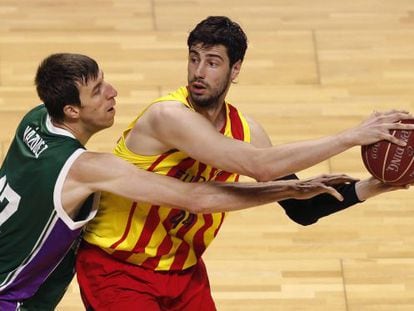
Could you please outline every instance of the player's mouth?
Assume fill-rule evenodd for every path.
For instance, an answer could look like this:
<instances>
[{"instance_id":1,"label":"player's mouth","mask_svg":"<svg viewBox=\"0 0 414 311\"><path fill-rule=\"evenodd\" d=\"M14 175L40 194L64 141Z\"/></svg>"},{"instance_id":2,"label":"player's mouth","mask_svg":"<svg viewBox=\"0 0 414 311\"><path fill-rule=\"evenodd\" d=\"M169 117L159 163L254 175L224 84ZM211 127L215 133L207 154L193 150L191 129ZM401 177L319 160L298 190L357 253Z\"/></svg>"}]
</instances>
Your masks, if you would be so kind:
<instances>
[{"instance_id":1,"label":"player's mouth","mask_svg":"<svg viewBox=\"0 0 414 311\"><path fill-rule=\"evenodd\" d=\"M204 83L198 82L195 82L191 83L191 91L196 94L201 94L205 92L207 88L207 87Z\"/></svg>"}]
</instances>

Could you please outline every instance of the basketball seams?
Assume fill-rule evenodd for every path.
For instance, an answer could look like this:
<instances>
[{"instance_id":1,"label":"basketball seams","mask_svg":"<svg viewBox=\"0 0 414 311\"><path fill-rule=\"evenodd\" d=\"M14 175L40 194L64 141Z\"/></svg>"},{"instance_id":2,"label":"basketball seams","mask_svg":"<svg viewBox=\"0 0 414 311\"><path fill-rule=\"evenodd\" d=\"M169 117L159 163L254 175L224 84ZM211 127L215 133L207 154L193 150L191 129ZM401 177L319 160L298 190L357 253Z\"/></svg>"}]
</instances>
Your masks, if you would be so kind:
<instances>
[{"instance_id":1,"label":"basketball seams","mask_svg":"<svg viewBox=\"0 0 414 311\"><path fill-rule=\"evenodd\" d=\"M368 170L373 176L374 177L382 181L384 180L379 176L378 175L372 168L370 164L368 152L370 150L368 146L362 146L366 148L363 149L363 157L364 163L366 166Z\"/></svg>"},{"instance_id":2,"label":"basketball seams","mask_svg":"<svg viewBox=\"0 0 414 311\"><path fill-rule=\"evenodd\" d=\"M413 161L412 159L409 165L401 175L397 179L388 181L388 183L393 183L398 182L401 178L405 177L406 174L409 169L410 169L413 162Z\"/></svg>"},{"instance_id":3,"label":"basketball seams","mask_svg":"<svg viewBox=\"0 0 414 311\"><path fill-rule=\"evenodd\" d=\"M388 154L389 156L389 151L391 148L391 144L392 143L388 142L384 158L385 160L383 161L381 173L382 177L382 179L385 183L386 182L385 173L385 169L387 166L389 161ZM396 131L393 131L392 135L393 137Z\"/></svg>"},{"instance_id":4,"label":"basketball seams","mask_svg":"<svg viewBox=\"0 0 414 311\"><path fill-rule=\"evenodd\" d=\"M384 182L391 183L395 183L402 179L406 174L409 169L410 169L413 162L413 157L410 162L407 166L405 170L400 174L399 174L397 178L388 180L385 179L385 167L389 164L390 160L388 157L389 151L391 148L392 145L389 141L385 158L386 160L383 165L383 177ZM398 136L396 135L397 131L395 129L392 133L392 136ZM401 161L401 165L403 165L404 164L402 160ZM394 151L395 154L395 152L398 147L396 147ZM404 149L403 153L405 154L406 150ZM400 120L398 123L402 123Z\"/></svg>"},{"instance_id":5,"label":"basketball seams","mask_svg":"<svg viewBox=\"0 0 414 311\"><path fill-rule=\"evenodd\" d=\"M396 179L387 181L387 182L392 183L394 183L398 181L402 178L405 177L406 173L410 170L412 165L414 161L414 157L413 157L410 162L407 166L407 167L401 175L397 178Z\"/></svg>"}]
</instances>

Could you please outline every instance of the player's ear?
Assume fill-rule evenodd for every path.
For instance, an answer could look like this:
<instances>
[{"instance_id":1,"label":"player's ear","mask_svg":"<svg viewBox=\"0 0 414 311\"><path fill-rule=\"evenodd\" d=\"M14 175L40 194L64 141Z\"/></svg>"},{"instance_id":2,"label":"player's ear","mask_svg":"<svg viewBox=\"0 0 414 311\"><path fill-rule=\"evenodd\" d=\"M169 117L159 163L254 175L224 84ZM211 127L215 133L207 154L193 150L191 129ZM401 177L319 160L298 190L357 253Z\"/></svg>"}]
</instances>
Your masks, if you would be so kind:
<instances>
[{"instance_id":1,"label":"player's ear","mask_svg":"<svg viewBox=\"0 0 414 311\"><path fill-rule=\"evenodd\" d=\"M231 69L231 80L232 82L237 78L241 68L242 61L240 60L239 60L235 63L234 63Z\"/></svg>"},{"instance_id":2,"label":"player's ear","mask_svg":"<svg viewBox=\"0 0 414 311\"><path fill-rule=\"evenodd\" d=\"M63 110L65 117L72 119L74 119L78 118L80 113L80 108L82 107L75 105L69 104L64 106Z\"/></svg>"}]
</instances>

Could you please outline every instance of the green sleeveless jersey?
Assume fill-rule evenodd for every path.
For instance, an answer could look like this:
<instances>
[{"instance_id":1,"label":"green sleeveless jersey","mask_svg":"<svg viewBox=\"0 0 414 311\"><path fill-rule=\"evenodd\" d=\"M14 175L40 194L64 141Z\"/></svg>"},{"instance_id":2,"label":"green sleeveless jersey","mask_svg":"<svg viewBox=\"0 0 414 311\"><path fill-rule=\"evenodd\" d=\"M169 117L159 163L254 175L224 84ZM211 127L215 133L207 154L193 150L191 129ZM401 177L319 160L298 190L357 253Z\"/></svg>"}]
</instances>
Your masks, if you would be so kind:
<instances>
[{"instance_id":1,"label":"green sleeveless jersey","mask_svg":"<svg viewBox=\"0 0 414 311\"><path fill-rule=\"evenodd\" d=\"M75 137L67 131L53 125L43 104L28 112L19 125L12 143L0 170L0 310L16 310L15 305L34 295L40 286L59 264L80 234L84 224L93 217L96 211L91 212L94 201L92 197L85 202L87 213L83 220L77 221L72 220L62 208L61 195L64 181L72 164L85 149ZM14 304L11 308L10 303Z\"/></svg>"}]
</instances>

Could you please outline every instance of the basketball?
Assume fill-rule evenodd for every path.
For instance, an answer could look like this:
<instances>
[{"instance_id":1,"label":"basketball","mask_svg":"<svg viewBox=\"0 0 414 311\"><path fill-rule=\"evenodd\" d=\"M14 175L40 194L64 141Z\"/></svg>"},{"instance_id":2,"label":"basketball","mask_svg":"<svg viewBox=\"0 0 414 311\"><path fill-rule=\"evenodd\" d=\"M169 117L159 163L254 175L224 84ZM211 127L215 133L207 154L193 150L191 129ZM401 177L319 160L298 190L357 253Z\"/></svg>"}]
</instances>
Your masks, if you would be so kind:
<instances>
[{"instance_id":1,"label":"basketball","mask_svg":"<svg viewBox=\"0 0 414 311\"><path fill-rule=\"evenodd\" d=\"M407 142L407 146L403 147L393 144L388 141L380 141L374 144L363 146L361 148L363 162L366 168L371 174L371 175L387 184L398 186L414 183L414 132L407 130L393 130L392 135ZM407 123L414 124L414 119L409 120L402 120L401 123Z\"/></svg>"}]
</instances>

